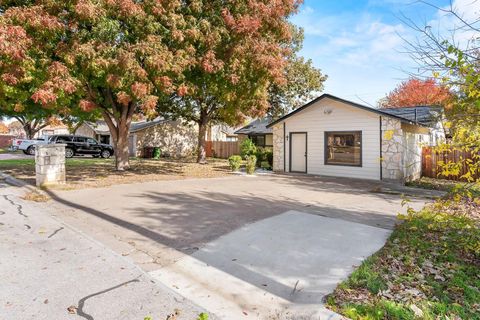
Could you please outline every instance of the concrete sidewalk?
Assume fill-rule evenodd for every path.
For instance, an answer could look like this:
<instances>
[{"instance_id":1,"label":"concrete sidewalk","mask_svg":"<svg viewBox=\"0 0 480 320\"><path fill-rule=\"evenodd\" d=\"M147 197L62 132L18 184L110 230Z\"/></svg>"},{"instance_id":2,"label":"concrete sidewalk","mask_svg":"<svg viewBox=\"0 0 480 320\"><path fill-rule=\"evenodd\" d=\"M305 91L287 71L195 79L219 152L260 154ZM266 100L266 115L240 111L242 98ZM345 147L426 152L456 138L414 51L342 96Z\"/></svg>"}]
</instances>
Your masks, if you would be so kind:
<instances>
[{"instance_id":1,"label":"concrete sidewalk","mask_svg":"<svg viewBox=\"0 0 480 320\"><path fill-rule=\"evenodd\" d=\"M175 290L223 319L295 319L336 320L345 318L323 307L324 298L365 259L383 246L391 231L358 223L335 219L294 211L291 211L248 225L211 242L190 256L185 257L174 264L149 273L167 286L175 285Z\"/></svg>"},{"instance_id":2,"label":"concrete sidewalk","mask_svg":"<svg viewBox=\"0 0 480 320\"><path fill-rule=\"evenodd\" d=\"M177 319L194 320L203 310L163 285L158 283L131 262L71 227L58 221L40 205L20 199L27 190L9 186L0 181L0 272L1 276L0 299L0 319L88 319L111 320L130 319L143 319L147 316L157 319L164 319L177 309L181 311Z\"/></svg>"}]
</instances>

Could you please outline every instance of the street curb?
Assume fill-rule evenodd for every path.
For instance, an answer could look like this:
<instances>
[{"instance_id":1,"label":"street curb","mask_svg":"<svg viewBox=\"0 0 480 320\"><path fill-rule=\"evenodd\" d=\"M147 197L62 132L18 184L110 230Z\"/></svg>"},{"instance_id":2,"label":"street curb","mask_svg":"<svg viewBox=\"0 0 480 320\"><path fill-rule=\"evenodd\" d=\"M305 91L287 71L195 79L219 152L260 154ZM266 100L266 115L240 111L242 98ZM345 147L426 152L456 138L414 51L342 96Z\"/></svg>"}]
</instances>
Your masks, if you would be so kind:
<instances>
[{"instance_id":1,"label":"street curb","mask_svg":"<svg viewBox=\"0 0 480 320\"><path fill-rule=\"evenodd\" d=\"M43 195L48 196L47 193L40 188L31 185L22 180L16 178L10 175L0 171L0 179L5 181L7 184L24 189L31 192L35 192Z\"/></svg>"}]
</instances>

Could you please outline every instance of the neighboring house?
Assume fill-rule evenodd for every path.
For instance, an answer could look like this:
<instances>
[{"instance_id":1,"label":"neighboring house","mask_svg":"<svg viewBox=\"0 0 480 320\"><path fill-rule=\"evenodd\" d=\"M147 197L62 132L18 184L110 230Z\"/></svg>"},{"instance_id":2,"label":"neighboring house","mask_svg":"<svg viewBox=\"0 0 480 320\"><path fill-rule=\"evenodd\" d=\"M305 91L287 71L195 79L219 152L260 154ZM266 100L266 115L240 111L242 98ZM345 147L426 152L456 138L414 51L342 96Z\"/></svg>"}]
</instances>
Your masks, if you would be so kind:
<instances>
[{"instance_id":1,"label":"neighboring house","mask_svg":"<svg viewBox=\"0 0 480 320\"><path fill-rule=\"evenodd\" d=\"M85 122L78 127L75 131L75 134L85 136L91 137L97 140L98 142L106 144L111 144L111 140L110 133L108 126L105 121L99 121L93 122Z\"/></svg>"},{"instance_id":2,"label":"neighboring house","mask_svg":"<svg viewBox=\"0 0 480 320\"><path fill-rule=\"evenodd\" d=\"M256 146L267 147L273 147L273 132L272 128L266 126L271 122L271 118L265 117L266 118L257 119L251 122L247 125L234 132L238 135L238 140L242 141L247 138L249 138L253 141Z\"/></svg>"},{"instance_id":3,"label":"neighboring house","mask_svg":"<svg viewBox=\"0 0 480 320\"><path fill-rule=\"evenodd\" d=\"M35 134L34 138L39 138L47 136L55 135L60 134L70 134L69 127L63 124L58 124L60 125L49 125L45 127L40 130Z\"/></svg>"},{"instance_id":4,"label":"neighboring house","mask_svg":"<svg viewBox=\"0 0 480 320\"><path fill-rule=\"evenodd\" d=\"M23 139L27 136L26 135L25 131L21 123L17 120L15 120L8 125L8 130L9 130L8 134L12 135L19 139Z\"/></svg>"},{"instance_id":5,"label":"neighboring house","mask_svg":"<svg viewBox=\"0 0 480 320\"><path fill-rule=\"evenodd\" d=\"M385 179L403 181L419 178L421 174L421 146L436 144L443 136L439 124L441 109L430 107L388 109L374 109L327 94L323 94L305 105L266 126L273 130L273 145L274 161L273 166L275 171L294 172L322 175L380 180Z\"/></svg>"},{"instance_id":6,"label":"neighboring house","mask_svg":"<svg viewBox=\"0 0 480 320\"><path fill-rule=\"evenodd\" d=\"M234 142L238 140L238 135L234 133L234 132L236 128L223 124L217 124L209 127L206 134L206 140L209 141L227 141Z\"/></svg>"},{"instance_id":7,"label":"neighboring house","mask_svg":"<svg viewBox=\"0 0 480 320\"><path fill-rule=\"evenodd\" d=\"M183 157L188 156L194 153L197 144L198 136L197 138L198 131L195 126L191 126L183 124L179 121L174 121L158 118L152 121L147 121L133 122L130 127L129 140L129 149L130 155L139 157L143 155L145 147L159 147L163 155L174 157ZM107 124L103 121L98 121L94 123L90 122L86 122L79 127L74 134L92 137L102 143L112 143L110 133Z\"/></svg>"}]
</instances>

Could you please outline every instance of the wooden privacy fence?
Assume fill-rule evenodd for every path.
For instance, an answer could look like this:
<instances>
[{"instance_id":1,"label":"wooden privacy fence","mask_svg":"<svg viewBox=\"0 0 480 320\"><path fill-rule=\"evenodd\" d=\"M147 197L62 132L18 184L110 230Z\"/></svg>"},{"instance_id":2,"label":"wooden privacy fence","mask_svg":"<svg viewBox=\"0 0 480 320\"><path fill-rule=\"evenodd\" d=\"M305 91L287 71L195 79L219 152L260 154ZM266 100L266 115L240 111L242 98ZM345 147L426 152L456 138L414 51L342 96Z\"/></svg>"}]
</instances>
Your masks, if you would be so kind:
<instances>
[{"instance_id":1,"label":"wooden privacy fence","mask_svg":"<svg viewBox=\"0 0 480 320\"><path fill-rule=\"evenodd\" d=\"M422 176L434 178L439 178L458 181L462 180L460 177L468 172L468 167L465 159L472 159L472 152L457 150L453 149L448 152L439 152L430 147L423 147L422 152ZM438 174L441 172L440 163L448 163L450 162L458 163L462 163L459 175L446 177ZM476 178L480 178L480 174L477 174Z\"/></svg>"},{"instance_id":2,"label":"wooden privacy fence","mask_svg":"<svg viewBox=\"0 0 480 320\"><path fill-rule=\"evenodd\" d=\"M206 141L206 153L207 157L212 157L223 158L225 159L231 156L240 154L239 145L238 141Z\"/></svg>"}]
</instances>

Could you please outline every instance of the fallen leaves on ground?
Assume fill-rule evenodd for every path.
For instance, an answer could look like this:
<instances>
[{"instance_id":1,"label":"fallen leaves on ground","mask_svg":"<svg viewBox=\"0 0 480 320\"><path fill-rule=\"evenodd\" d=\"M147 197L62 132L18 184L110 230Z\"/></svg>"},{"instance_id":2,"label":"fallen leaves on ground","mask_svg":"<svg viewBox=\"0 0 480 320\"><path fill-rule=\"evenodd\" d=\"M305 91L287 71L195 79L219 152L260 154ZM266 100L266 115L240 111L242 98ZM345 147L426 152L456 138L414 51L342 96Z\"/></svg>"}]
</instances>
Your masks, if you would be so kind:
<instances>
[{"instance_id":1,"label":"fallen leaves on ground","mask_svg":"<svg viewBox=\"0 0 480 320\"><path fill-rule=\"evenodd\" d=\"M208 164L198 164L192 159L175 159L163 158L158 160L134 158L130 160L131 169L123 172L116 171L113 159L75 158L66 160L66 170L67 180L65 185L53 186L51 188L66 190L70 190L88 188L105 187L113 185L166 180L178 180L190 178L214 178L227 176L231 174L227 160L221 159L209 159ZM0 170L17 178L25 181L35 186L35 166L34 162L19 162L18 165L14 163L0 161Z\"/></svg>"},{"instance_id":2,"label":"fallen leaves on ground","mask_svg":"<svg viewBox=\"0 0 480 320\"><path fill-rule=\"evenodd\" d=\"M417 212L410 210L406 216L400 217L405 221L396 227L390 238L382 249L363 263L358 269L327 298L327 304L335 311L354 319L480 319L480 230L480 204L474 199L465 198L457 199L447 198L436 202Z\"/></svg>"},{"instance_id":3,"label":"fallen leaves on ground","mask_svg":"<svg viewBox=\"0 0 480 320\"><path fill-rule=\"evenodd\" d=\"M77 312L77 307L73 305L72 305L68 307L67 310L69 314L76 314Z\"/></svg>"},{"instance_id":4,"label":"fallen leaves on ground","mask_svg":"<svg viewBox=\"0 0 480 320\"><path fill-rule=\"evenodd\" d=\"M47 195L36 191L32 191L25 193L22 197L22 199L29 201L40 202L46 202L52 199Z\"/></svg>"}]
</instances>

